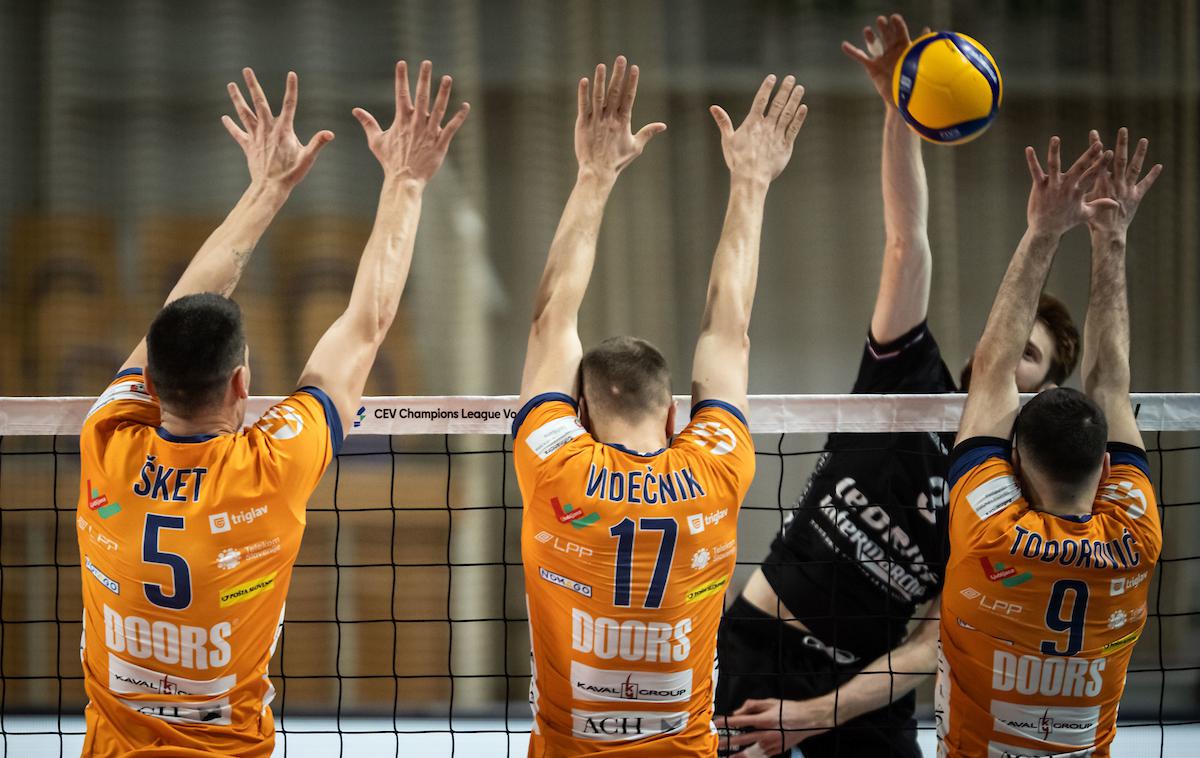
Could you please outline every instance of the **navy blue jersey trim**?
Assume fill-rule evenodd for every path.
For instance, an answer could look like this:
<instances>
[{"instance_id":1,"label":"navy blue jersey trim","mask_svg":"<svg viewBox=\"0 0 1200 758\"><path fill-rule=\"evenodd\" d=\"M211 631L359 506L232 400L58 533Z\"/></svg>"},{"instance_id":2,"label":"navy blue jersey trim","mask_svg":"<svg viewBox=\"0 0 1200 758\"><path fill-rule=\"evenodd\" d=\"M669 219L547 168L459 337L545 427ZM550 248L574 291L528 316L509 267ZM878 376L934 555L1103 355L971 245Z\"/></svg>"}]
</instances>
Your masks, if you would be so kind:
<instances>
[{"instance_id":1,"label":"navy blue jersey trim","mask_svg":"<svg viewBox=\"0 0 1200 758\"><path fill-rule=\"evenodd\" d=\"M125 369L117 373L114 378L113 381L124 377L134 375L143 376L143 368L134 367Z\"/></svg>"},{"instance_id":2,"label":"navy blue jersey trim","mask_svg":"<svg viewBox=\"0 0 1200 758\"><path fill-rule=\"evenodd\" d=\"M174 435L161 426L155 428L159 437L169 442L190 444L206 442L219 436L218 434L180 435Z\"/></svg>"},{"instance_id":3,"label":"navy blue jersey trim","mask_svg":"<svg viewBox=\"0 0 1200 758\"><path fill-rule=\"evenodd\" d=\"M1151 475L1147 453L1143 449L1131 444L1118 442L1109 442L1106 447L1110 457L1110 465L1133 465L1139 469L1150 479Z\"/></svg>"},{"instance_id":4,"label":"navy blue jersey trim","mask_svg":"<svg viewBox=\"0 0 1200 758\"><path fill-rule=\"evenodd\" d=\"M323 407L329 429L331 444L334 456L339 454L345 437L342 426L339 413L335 405L326 392L316 386L305 386L298 389L297 392L304 392L318 400Z\"/></svg>"},{"instance_id":5,"label":"navy blue jersey trim","mask_svg":"<svg viewBox=\"0 0 1200 758\"><path fill-rule=\"evenodd\" d=\"M984 436L970 437L954 447L950 455L948 481L950 488L954 487L959 479L968 472L988 459L994 457L1000 458L1006 461L1011 461L1011 446L1009 441L1001 438Z\"/></svg>"},{"instance_id":6,"label":"navy blue jersey trim","mask_svg":"<svg viewBox=\"0 0 1200 758\"><path fill-rule=\"evenodd\" d=\"M724 401L715 399L707 399L696 403L691 409L690 418L694 418L699 411L709 407L715 407L725 410L739 420L748 431L749 427L746 417L736 406Z\"/></svg>"},{"instance_id":7,"label":"navy blue jersey trim","mask_svg":"<svg viewBox=\"0 0 1200 758\"><path fill-rule=\"evenodd\" d=\"M657 451L645 453L636 451L617 443L602 442L601 444L608 446L630 455L647 458L655 457L665 452L668 448L662 448Z\"/></svg>"},{"instance_id":8,"label":"navy blue jersey trim","mask_svg":"<svg viewBox=\"0 0 1200 758\"><path fill-rule=\"evenodd\" d=\"M527 416L533 410L540 405L546 402L559 401L568 403L576 411L578 411L578 405L575 399L564 393L558 392L547 392L532 397L518 412L512 424L512 436L517 436L520 427Z\"/></svg>"}]
</instances>

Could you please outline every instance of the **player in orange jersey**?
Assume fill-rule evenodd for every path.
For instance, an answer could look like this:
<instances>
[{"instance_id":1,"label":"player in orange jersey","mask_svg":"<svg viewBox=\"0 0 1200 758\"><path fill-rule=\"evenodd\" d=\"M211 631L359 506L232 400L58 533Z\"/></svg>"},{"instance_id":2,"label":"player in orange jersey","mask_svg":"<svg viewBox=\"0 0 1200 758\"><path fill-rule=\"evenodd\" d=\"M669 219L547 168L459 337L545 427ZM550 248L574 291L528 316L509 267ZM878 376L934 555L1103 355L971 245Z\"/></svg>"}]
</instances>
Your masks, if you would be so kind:
<instances>
[{"instance_id":1,"label":"player in orange jersey","mask_svg":"<svg viewBox=\"0 0 1200 758\"><path fill-rule=\"evenodd\" d=\"M737 513L754 473L754 448L746 422L749 341L747 331L756 283L760 231L767 188L788 163L807 110L800 102L804 89L787 76L772 99L775 76L764 79L748 115L736 132L725 110L712 106L731 180L729 205L711 271L706 310L694 358L691 423L677 437L669 371L662 356L650 343L630 337L610 338L584 354L577 329L578 311L591 273L604 206L618 175L666 125L655 123L631 134L630 117L639 73L618 56L607 88L605 65L580 82L575 143L580 172L556 233L536 299L521 387L522 408L514 422L514 459L524 505L522 551L532 642L531 706L535 717L529 755L556 756L596 753L655 756L715 756L718 741L711 723L716 634L735 558Z\"/></svg>"},{"instance_id":2,"label":"player in orange jersey","mask_svg":"<svg viewBox=\"0 0 1200 758\"><path fill-rule=\"evenodd\" d=\"M352 418L378 348L392 322L407 275L425 184L439 168L451 139L467 115L466 105L442 128L451 86L445 76L430 114L431 65L422 65L413 103L404 62L396 68L396 121L384 132L366 110L354 110L385 173L376 222L362 257L348 308L318 342L300 378L298 390L243 430L250 378L240 312L229 298L255 243L333 133L321 132L307 145L300 145L292 129L298 87L295 73L289 73L282 110L275 116L251 70L244 71L254 107L248 106L235 84L228 85L242 128L226 117L225 126L247 155L251 188L193 259L143 339L89 413L81 433L81 490L77 516L85 620L81 656L87 694L85 756L270 756L275 741L267 667L284 617L284 603L305 522L305 503L343 439L342 419Z\"/></svg>"},{"instance_id":3,"label":"player in orange jersey","mask_svg":"<svg viewBox=\"0 0 1200 758\"><path fill-rule=\"evenodd\" d=\"M975 356L974 372L951 464L950 556L942 599L936 710L940 756L1002 756L1108 756L1130 656L1145 623L1148 583L1161 550L1161 528L1144 447L1130 403L1129 330L1125 272L1126 231L1141 200L1162 170L1158 165L1138 182L1148 143L1143 139L1127 161L1127 131L1120 130L1113 153L1104 151L1095 131L1090 149L1062 174L1058 137L1052 138L1045 171L1031 148L1025 149L1033 182L1028 208L1028 227L1002 282ZM1086 221L1092 233L1092 278L1082 360L1083 392L1058 387L1038 394L1021 410L1013 373L1034 320L1036 304L1063 233Z\"/></svg>"}]
</instances>

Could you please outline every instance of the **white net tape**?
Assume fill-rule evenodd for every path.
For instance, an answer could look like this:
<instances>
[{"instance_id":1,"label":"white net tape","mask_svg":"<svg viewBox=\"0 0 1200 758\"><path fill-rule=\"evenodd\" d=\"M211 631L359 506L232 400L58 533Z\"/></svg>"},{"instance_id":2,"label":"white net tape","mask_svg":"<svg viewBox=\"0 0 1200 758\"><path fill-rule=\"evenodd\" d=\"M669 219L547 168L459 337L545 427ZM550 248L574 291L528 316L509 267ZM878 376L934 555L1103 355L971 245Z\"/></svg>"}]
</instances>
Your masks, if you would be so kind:
<instances>
[{"instance_id":1,"label":"white net tape","mask_svg":"<svg viewBox=\"0 0 1200 758\"><path fill-rule=\"evenodd\" d=\"M748 422L753 433L817 433L838 432L956 431L965 394L850 395L751 395ZM508 434L519 405L516 395L498 396L404 396L363 398L362 409L354 419L341 419L348 434L387 435L456 434ZM4 397L0 399L0 436L78 435L83 420L94 399L77 397ZM1183 431L1200 429L1200 393L1135 393L1131 397L1142 431ZM247 423L257 419L278 397L252 397L247 404ZM687 423L690 397L676 396L678 431Z\"/></svg>"}]
</instances>

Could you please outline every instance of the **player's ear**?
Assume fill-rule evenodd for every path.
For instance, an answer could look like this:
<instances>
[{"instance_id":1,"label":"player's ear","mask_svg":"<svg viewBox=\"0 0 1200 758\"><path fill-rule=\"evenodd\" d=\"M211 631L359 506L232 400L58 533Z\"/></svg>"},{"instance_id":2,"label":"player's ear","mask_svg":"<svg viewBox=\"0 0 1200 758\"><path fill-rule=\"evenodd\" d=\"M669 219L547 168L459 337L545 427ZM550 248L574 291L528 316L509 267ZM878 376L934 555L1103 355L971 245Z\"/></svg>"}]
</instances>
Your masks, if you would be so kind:
<instances>
[{"instance_id":1,"label":"player's ear","mask_svg":"<svg viewBox=\"0 0 1200 758\"><path fill-rule=\"evenodd\" d=\"M1111 457L1109 453L1105 452L1102 461L1100 476L1100 482L1102 483L1109 478L1111 471Z\"/></svg>"},{"instance_id":2,"label":"player's ear","mask_svg":"<svg viewBox=\"0 0 1200 758\"><path fill-rule=\"evenodd\" d=\"M144 369L142 377L144 385L148 394L157 401L161 402L160 398L150 376L148 369Z\"/></svg>"},{"instance_id":3,"label":"player's ear","mask_svg":"<svg viewBox=\"0 0 1200 758\"><path fill-rule=\"evenodd\" d=\"M249 397L250 371L248 365L240 365L233 372L230 381L234 397L240 400L244 400Z\"/></svg>"},{"instance_id":4,"label":"player's ear","mask_svg":"<svg viewBox=\"0 0 1200 758\"><path fill-rule=\"evenodd\" d=\"M577 399L579 419L582 426L590 433L592 428L587 404L582 391Z\"/></svg>"},{"instance_id":5,"label":"player's ear","mask_svg":"<svg viewBox=\"0 0 1200 758\"><path fill-rule=\"evenodd\" d=\"M668 441L674 436L676 425L676 405L673 398L669 404L666 419L665 435Z\"/></svg>"}]
</instances>

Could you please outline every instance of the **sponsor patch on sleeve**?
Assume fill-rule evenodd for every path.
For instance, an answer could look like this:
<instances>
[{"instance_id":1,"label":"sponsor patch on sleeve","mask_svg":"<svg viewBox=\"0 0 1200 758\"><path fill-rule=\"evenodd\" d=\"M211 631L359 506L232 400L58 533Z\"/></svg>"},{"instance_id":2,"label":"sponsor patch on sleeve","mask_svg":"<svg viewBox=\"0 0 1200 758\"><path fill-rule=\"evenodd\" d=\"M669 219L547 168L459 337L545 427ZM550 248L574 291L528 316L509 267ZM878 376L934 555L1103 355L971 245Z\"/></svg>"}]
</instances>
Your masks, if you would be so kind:
<instances>
[{"instance_id":1,"label":"sponsor patch on sleeve","mask_svg":"<svg viewBox=\"0 0 1200 758\"><path fill-rule=\"evenodd\" d=\"M88 412L89 417L105 406L115 401L130 400L152 404L156 401L147 391L143 379L139 376L131 376L127 381L123 381L110 385L97 399Z\"/></svg>"},{"instance_id":2,"label":"sponsor patch on sleeve","mask_svg":"<svg viewBox=\"0 0 1200 758\"><path fill-rule=\"evenodd\" d=\"M986 520L1018 500L1021 496L1020 488L1013 476L1005 475L993 478L981 484L966 494L966 499L980 520Z\"/></svg>"},{"instance_id":3,"label":"sponsor patch on sleeve","mask_svg":"<svg viewBox=\"0 0 1200 758\"><path fill-rule=\"evenodd\" d=\"M526 440L526 444L541 460L545 460L564 445L573 439L586 433L575 416L556 418L542 425L529 434Z\"/></svg>"}]
</instances>

